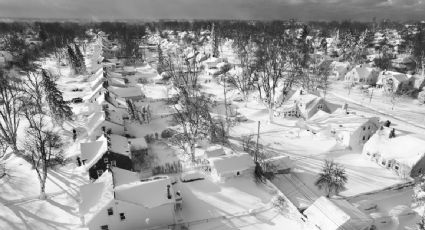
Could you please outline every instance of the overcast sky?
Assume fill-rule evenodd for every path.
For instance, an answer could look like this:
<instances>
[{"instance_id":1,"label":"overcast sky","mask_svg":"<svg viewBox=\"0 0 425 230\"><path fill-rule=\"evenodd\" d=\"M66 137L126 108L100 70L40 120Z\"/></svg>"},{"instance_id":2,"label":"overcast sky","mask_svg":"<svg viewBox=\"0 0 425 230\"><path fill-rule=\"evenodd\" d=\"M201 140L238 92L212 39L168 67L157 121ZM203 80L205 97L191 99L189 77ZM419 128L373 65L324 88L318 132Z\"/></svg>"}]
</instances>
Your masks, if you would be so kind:
<instances>
[{"instance_id":1,"label":"overcast sky","mask_svg":"<svg viewBox=\"0 0 425 230\"><path fill-rule=\"evenodd\" d=\"M97 20L124 19L284 19L295 18L301 20L338 20L349 19L370 21L374 16L379 19L386 18L396 20L425 20L425 0L0 0L0 17L47 18L80 18Z\"/></svg>"}]
</instances>

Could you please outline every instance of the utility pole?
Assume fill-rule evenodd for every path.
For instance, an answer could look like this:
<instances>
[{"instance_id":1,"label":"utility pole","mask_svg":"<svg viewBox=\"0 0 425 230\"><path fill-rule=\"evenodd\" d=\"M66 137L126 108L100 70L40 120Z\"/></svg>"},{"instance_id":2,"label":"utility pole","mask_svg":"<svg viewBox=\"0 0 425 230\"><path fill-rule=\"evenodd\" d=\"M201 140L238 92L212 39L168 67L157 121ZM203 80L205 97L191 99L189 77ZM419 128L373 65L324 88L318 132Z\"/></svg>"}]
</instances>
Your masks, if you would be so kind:
<instances>
[{"instance_id":1,"label":"utility pole","mask_svg":"<svg viewBox=\"0 0 425 230\"><path fill-rule=\"evenodd\" d=\"M258 121L257 137L256 145L256 149L254 157L254 161L257 162L259 148L259 144L260 128L260 121Z\"/></svg>"}]
</instances>

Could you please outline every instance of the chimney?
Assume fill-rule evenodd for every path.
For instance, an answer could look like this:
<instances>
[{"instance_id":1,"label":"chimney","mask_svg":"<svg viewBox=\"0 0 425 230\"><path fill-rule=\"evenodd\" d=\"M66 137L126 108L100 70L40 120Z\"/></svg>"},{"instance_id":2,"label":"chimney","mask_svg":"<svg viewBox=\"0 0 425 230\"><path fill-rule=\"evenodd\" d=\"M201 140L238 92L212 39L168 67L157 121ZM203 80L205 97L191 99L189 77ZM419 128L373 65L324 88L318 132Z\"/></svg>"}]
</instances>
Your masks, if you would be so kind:
<instances>
[{"instance_id":1,"label":"chimney","mask_svg":"<svg viewBox=\"0 0 425 230\"><path fill-rule=\"evenodd\" d=\"M167 185L167 198L170 199L172 198L170 190L170 185Z\"/></svg>"}]
</instances>

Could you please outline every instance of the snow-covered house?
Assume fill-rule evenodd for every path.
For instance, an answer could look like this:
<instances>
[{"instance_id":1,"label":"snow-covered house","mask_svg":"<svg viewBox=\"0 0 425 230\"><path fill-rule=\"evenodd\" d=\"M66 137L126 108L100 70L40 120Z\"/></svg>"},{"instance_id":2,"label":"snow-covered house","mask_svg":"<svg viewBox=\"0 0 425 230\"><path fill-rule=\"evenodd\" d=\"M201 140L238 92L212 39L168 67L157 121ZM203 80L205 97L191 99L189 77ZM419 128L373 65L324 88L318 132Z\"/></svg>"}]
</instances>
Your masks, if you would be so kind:
<instances>
[{"instance_id":1,"label":"snow-covered house","mask_svg":"<svg viewBox=\"0 0 425 230\"><path fill-rule=\"evenodd\" d=\"M112 230L117 229L122 230L145 229L156 227L166 226L174 224L174 214L176 199L170 179L164 178L142 181L137 180L132 173L124 170L117 170L113 169L106 172L94 183L81 186L80 189L81 202L79 206L80 215L84 225L90 230Z\"/></svg>"},{"instance_id":2,"label":"snow-covered house","mask_svg":"<svg viewBox=\"0 0 425 230\"><path fill-rule=\"evenodd\" d=\"M417 75L412 75L410 78L410 80L412 83L413 88L417 90L422 90L425 86L425 77L424 75L420 75L416 74Z\"/></svg>"},{"instance_id":3,"label":"snow-covered house","mask_svg":"<svg viewBox=\"0 0 425 230\"><path fill-rule=\"evenodd\" d=\"M0 67L3 67L7 65L14 60L13 56L10 52L6 51L0 51Z\"/></svg>"},{"instance_id":4,"label":"snow-covered house","mask_svg":"<svg viewBox=\"0 0 425 230\"><path fill-rule=\"evenodd\" d=\"M244 174L251 174L254 168L254 163L249 154L243 153L244 154L239 154L225 155L223 156L210 158L209 161L211 165L211 173L212 177L218 180L225 180L225 179Z\"/></svg>"},{"instance_id":5,"label":"snow-covered house","mask_svg":"<svg viewBox=\"0 0 425 230\"><path fill-rule=\"evenodd\" d=\"M114 86L110 86L108 89L115 95L118 97L126 99L134 99L136 100L141 99L145 96L144 95L140 87L129 87L123 88Z\"/></svg>"},{"instance_id":6,"label":"snow-covered house","mask_svg":"<svg viewBox=\"0 0 425 230\"><path fill-rule=\"evenodd\" d=\"M402 56L391 60L391 66L397 70L405 73L408 71L411 71L415 69L416 65L416 63L413 58L409 56L404 55Z\"/></svg>"},{"instance_id":7,"label":"snow-covered house","mask_svg":"<svg viewBox=\"0 0 425 230\"><path fill-rule=\"evenodd\" d=\"M214 145L207 148L204 153L205 158L209 158L218 157L226 155L226 154L222 146L218 145Z\"/></svg>"},{"instance_id":8,"label":"snow-covered house","mask_svg":"<svg viewBox=\"0 0 425 230\"><path fill-rule=\"evenodd\" d=\"M304 211L304 214L309 222L315 225L318 229L323 230L370 230L372 226L373 222L372 218L355 207L347 201L342 199L330 200L322 196L316 200L313 204Z\"/></svg>"},{"instance_id":9,"label":"snow-covered house","mask_svg":"<svg viewBox=\"0 0 425 230\"><path fill-rule=\"evenodd\" d=\"M323 111L319 112L308 121L308 127L315 131L317 134L335 137L338 142L343 146L347 147L354 148L362 147L378 129L380 126L379 122L379 118L375 117L368 117L357 115L352 113L348 113L342 109L338 109L338 110L331 114L324 112Z\"/></svg>"},{"instance_id":10,"label":"snow-covered house","mask_svg":"<svg viewBox=\"0 0 425 230\"><path fill-rule=\"evenodd\" d=\"M88 136L91 140L95 140L103 135L103 128L107 131L111 130L111 133L119 135L125 135L125 130L123 116L121 113L104 108L105 110L100 112L96 112L89 116L86 126Z\"/></svg>"},{"instance_id":11,"label":"snow-covered house","mask_svg":"<svg viewBox=\"0 0 425 230\"><path fill-rule=\"evenodd\" d=\"M104 70L103 68L99 68L93 75L94 81L93 79L90 83L90 87L92 90L96 90L105 80L105 75Z\"/></svg>"},{"instance_id":12,"label":"snow-covered house","mask_svg":"<svg viewBox=\"0 0 425 230\"><path fill-rule=\"evenodd\" d=\"M125 137L117 135L105 133L103 136L99 137L96 141L84 143L80 143L81 156L80 158L82 162L84 167L88 170L90 179L96 179L100 176L110 167L116 167L128 170L132 170L132 163L129 143Z\"/></svg>"},{"instance_id":13,"label":"snow-covered house","mask_svg":"<svg viewBox=\"0 0 425 230\"><path fill-rule=\"evenodd\" d=\"M146 158L149 152L148 147L148 145L145 139L146 138L132 138L127 140L130 146L131 156L133 163L133 169L137 171L141 170Z\"/></svg>"},{"instance_id":14,"label":"snow-covered house","mask_svg":"<svg viewBox=\"0 0 425 230\"><path fill-rule=\"evenodd\" d=\"M378 88L383 88L385 91L390 92L398 92L410 89L413 87L411 81L407 75L402 73L391 71L382 71L380 73L376 84Z\"/></svg>"},{"instance_id":15,"label":"snow-covered house","mask_svg":"<svg viewBox=\"0 0 425 230\"><path fill-rule=\"evenodd\" d=\"M377 81L379 73L373 68L369 67L364 64L361 64L352 69L352 70L345 75L345 81L355 84L361 83L359 84L375 85Z\"/></svg>"},{"instance_id":16,"label":"snow-covered house","mask_svg":"<svg viewBox=\"0 0 425 230\"><path fill-rule=\"evenodd\" d=\"M320 110L326 112L330 112L334 111L335 106L325 100L324 98L308 93L302 89L294 90L288 93L286 96L282 95L279 96L275 103L278 106L275 110L275 116L291 117L301 117L305 119L309 119ZM284 100L285 97L289 99Z\"/></svg>"},{"instance_id":17,"label":"snow-covered house","mask_svg":"<svg viewBox=\"0 0 425 230\"><path fill-rule=\"evenodd\" d=\"M335 79L340 80L344 79L345 75L350 69L350 64L347 62L338 62L336 61L331 64L332 72L331 70L332 75Z\"/></svg>"},{"instance_id":18,"label":"snow-covered house","mask_svg":"<svg viewBox=\"0 0 425 230\"><path fill-rule=\"evenodd\" d=\"M412 177L413 178L425 173L425 141L410 135L397 136L390 138L390 132L389 128L385 128L380 130L374 135L371 138L364 146L363 151L363 155L378 163L380 165L397 173L402 178Z\"/></svg>"}]
</instances>

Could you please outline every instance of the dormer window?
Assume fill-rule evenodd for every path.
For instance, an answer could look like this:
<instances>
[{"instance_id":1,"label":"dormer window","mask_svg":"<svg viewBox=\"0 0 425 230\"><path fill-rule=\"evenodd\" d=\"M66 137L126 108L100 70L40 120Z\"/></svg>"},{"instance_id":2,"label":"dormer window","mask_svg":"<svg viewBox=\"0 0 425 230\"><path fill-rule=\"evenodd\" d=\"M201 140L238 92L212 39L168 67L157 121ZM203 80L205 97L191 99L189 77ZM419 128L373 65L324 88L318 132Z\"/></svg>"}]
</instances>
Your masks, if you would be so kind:
<instances>
[{"instance_id":1,"label":"dormer window","mask_svg":"<svg viewBox=\"0 0 425 230\"><path fill-rule=\"evenodd\" d=\"M107 157L104 158L104 163L108 163L109 161Z\"/></svg>"},{"instance_id":2,"label":"dormer window","mask_svg":"<svg viewBox=\"0 0 425 230\"><path fill-rule=\"evenodd\" d=\"M117 167L116 166L116 160L111 160L111 166Z\"/></svg>"}]
</instances>

